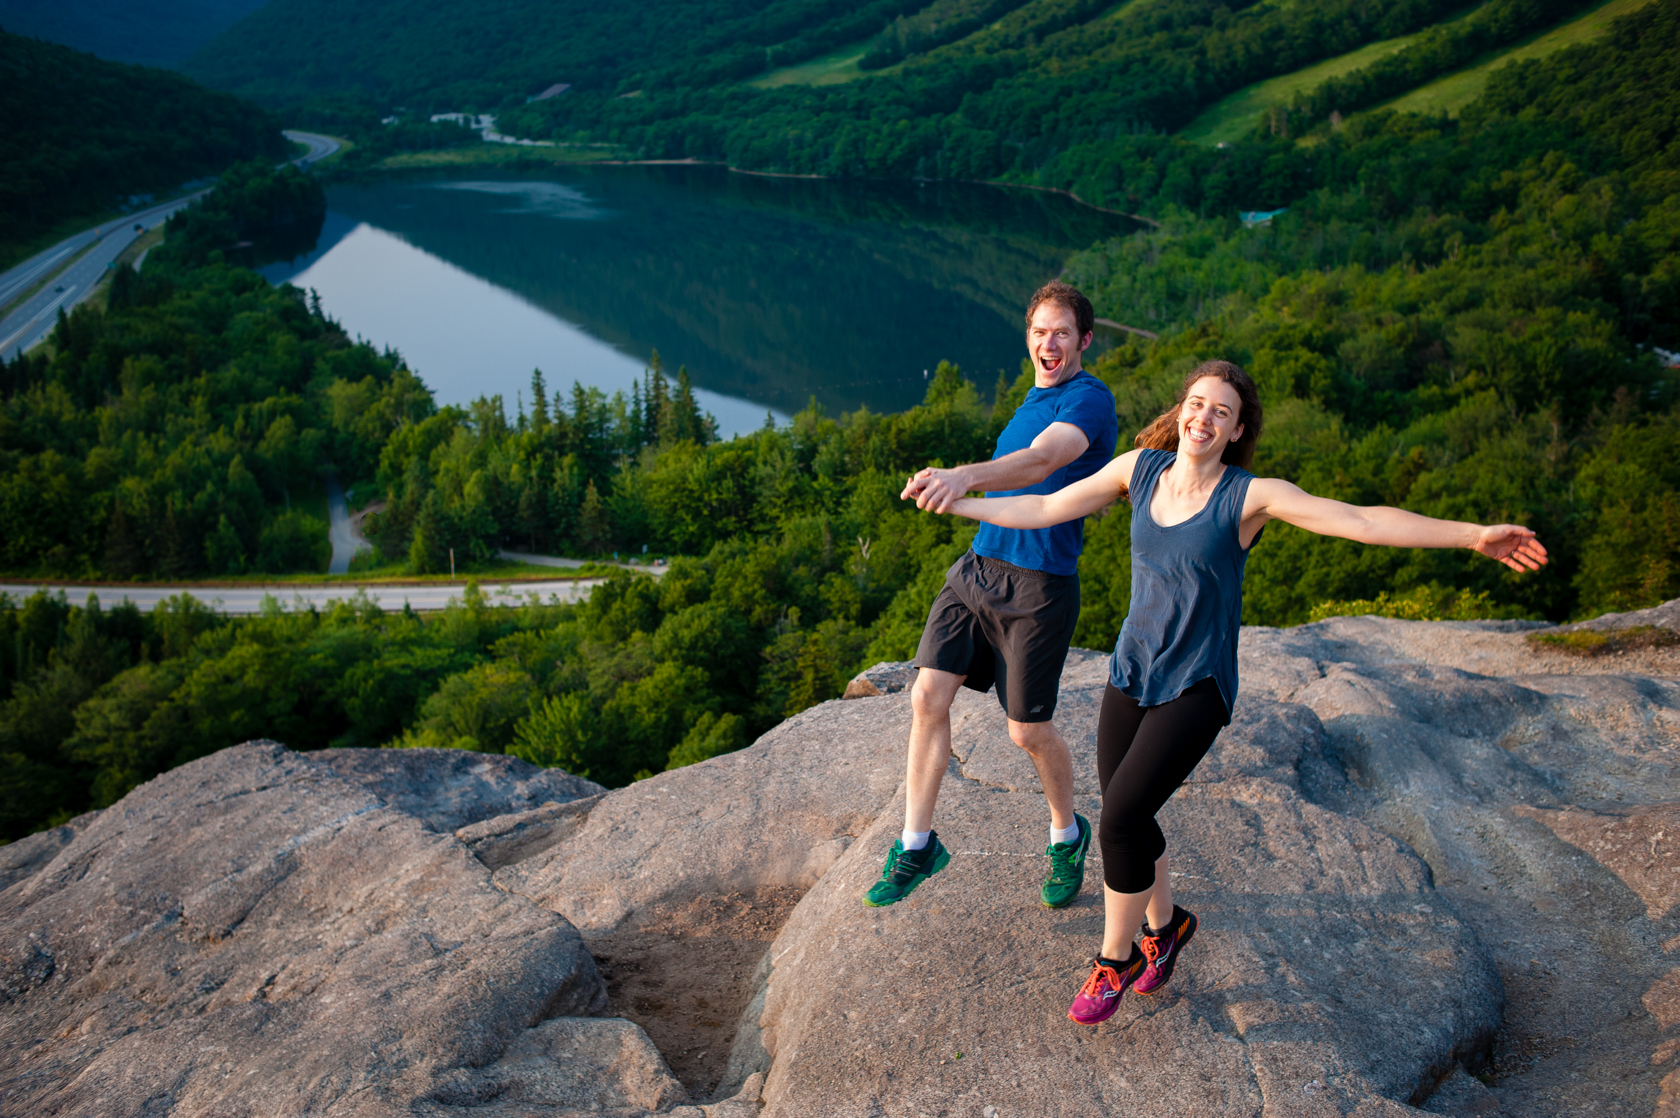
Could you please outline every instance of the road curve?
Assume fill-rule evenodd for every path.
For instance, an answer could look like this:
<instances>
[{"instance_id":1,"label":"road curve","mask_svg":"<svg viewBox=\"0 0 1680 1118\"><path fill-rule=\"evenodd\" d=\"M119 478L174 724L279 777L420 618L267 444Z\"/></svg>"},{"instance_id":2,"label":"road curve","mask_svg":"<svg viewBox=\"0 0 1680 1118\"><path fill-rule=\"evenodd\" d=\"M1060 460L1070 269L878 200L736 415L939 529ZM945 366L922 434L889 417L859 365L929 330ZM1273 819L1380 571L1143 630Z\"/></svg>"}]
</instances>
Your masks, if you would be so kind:
<instances>
[{"instance_id":1,"label":"road curve","mask_svg":"<svg viewBox=\"0 0 1680 1118\"><path fill-rule=\"evenodd\" d=\"M311 149L306 154L292 161L296 167L305 168L336 153L342 146L340 142L332 137L293 130L283 130L282 134L289 140L307 145Z\"/></svg>"},{"instance_id":2,"label":"road curve","mask_svg":"<svg viewBox=\"0 0 1680 1118\"><path fill-rule=\"evenodd\" d=\"M234 616L260 614L269 600L288 610L325 607L328 603L347 601L361 590L385 612L400 612L406 605L417 611L437 611L462 595L464 584L368 585L346 584L312 585L286 584L220 587L186 586L117 586L14 584L0 583L0 592L18 602L44 589L53 594L61 591L72 604L81 605L93 594L105 609L127 600L147 612L165 599L185 593L218 612ZM585 597L602 579L577 579L480 585L482 592L491 605L512 606L526 604L534 593L543 604L551 601L574 602Z\"/></svg>"}]
</instances>

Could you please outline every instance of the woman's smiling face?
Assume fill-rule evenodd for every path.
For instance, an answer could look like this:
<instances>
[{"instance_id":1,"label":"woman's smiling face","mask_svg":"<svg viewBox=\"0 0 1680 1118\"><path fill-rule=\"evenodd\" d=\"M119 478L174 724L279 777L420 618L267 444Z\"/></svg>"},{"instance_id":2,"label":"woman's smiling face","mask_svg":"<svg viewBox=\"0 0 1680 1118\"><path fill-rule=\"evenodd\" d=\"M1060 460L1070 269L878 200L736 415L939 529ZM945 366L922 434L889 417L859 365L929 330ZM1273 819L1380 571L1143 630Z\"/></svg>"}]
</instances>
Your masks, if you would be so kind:
<instances>
[{"instance_id":1,"label":"woman's smiling face","mask_svg":"<svg viewBox=\"0 0 1680 1118\"><path fill-rule=\"evenodd\" d=\"M1207 376L1193 383L1180 409L1178 420L1179 452L1198 458L1208 455L1217 460L1231 440L1240 437L1243 428L1239 420L1241 412L1241 399L1234 387L1219 377Z\"/></svg>"}]
</instances>

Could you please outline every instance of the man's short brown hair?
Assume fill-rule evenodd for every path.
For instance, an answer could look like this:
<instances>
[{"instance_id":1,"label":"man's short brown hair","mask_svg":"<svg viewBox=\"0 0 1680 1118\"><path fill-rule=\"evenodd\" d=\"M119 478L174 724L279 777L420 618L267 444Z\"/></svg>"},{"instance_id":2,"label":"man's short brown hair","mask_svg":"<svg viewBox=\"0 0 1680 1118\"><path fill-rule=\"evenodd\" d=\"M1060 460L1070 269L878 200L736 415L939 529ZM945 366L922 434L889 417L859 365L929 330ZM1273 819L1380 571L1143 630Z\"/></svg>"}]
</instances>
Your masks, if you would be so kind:
<instances>
[{"instance_id":1,"label":"man's short brown hair","mask_svg":"<svg viewBox=\"0 0 1680 1118\"><path fill-rule=\"evenodd\" d=\"M1070 311L1074 314L1078 333L1081 339L1094 331L1095 314L1092 304L1078 289L1069 284L1059 281L1053 281L1044 285L1034 293L1026 311L1026 326L1031 327L1033 315L1040 306L1046 303L1052 303Z\"/></svg>"}]
</instances>

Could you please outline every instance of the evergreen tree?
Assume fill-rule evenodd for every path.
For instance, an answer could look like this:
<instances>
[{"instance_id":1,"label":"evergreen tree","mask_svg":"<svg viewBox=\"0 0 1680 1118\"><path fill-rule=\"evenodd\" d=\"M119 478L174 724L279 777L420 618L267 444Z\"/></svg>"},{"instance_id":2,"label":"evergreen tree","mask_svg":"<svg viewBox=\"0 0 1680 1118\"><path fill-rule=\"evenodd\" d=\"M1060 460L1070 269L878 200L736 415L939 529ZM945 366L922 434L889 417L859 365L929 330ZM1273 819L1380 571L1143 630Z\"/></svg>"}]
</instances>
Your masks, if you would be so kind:
<instances>
[{"instance_id":1,"label":"evergreen tree","mask_svg":"<svg viewBox=\"0 0 1680 1118\"><path fill-rule=\"evenodd\" d=\"M119 497L114 503L108 524L105 543L104 565L106 573L112 578L125 579L137 576L145 572L148 567L146 554L136 531L124 507L123 501Z\"/></svg>"},{"instance_id":2,"label":"evergreen tree","mask_svg":"<svg viewBox=\"0 0 1680 1118\"><path fill-rule=\"evenodd\" d=\"M546 384L540 368L535 368L532 375L533 408L531 414L531 428L540 436L546 435L549 424Z\"/></svg>"},{"instance_id":3,"label":"evergreen tree","mask_svg":"<svg viewBox=\"0 0 1680 1118\"><path fill-rule=\"evenodd\" d=\"M599 555L606 550L611 541L611 527L607 512L597 490L595 483L593 479L588 482L579 513L579 539L584 551L592 555Z\"/></svg>"},{"instance_id":4,"label":"evergreen tree","mask_svg":"<svg viewBox=\"0 0 1680 1118\"><path fill-rule=\"evenodd\" d=\"M648 444L647 432L642 395L641 381L632 382L632 390L629 414L630 427L627 433L627 441L634 450L638 450Z\"/></svg>"},{"instance_id":5,"label":"evergreen tree","mask_svg":"<svg viewBox=\"0 0 1680 1118\"><path fill-rule=\"evenodd\" d=\"M166 578L185 577L196 573L201 566L199 549L193 546L182 516L178 513L175 497L167 499L165 514L158 533L158 573Z\"/></svg>"},{"instance_id":6,"label":"evergreen tree","mask_svg":"<svg viewBox=\"0 0 1680 1118\"><path fill-rule=\"evenodd\" d=\"M245 570L246 552L240 535L225 513L219 516L216 530L206 538L204 549L206 561L212 574L237 574Z\"/></svg>"},{"instance_id":7,"label":"evergreen tree","mask_svg":"<svg viewBox=\"0 0 1680 1118\"><path fill-rule=\"evenodd\" d=\"M657 351L655 351L648 371L644 374L643 407L644 412L643 433L648 445L662 445L668 441L669 383L663 373Z\"/></svg>"},{"instance_id":8,"label":"evergreen tree","mask_svg":"<svg viewBox=\"0 0 1680 1118\"><path fill-rule=\"evenodd\" d=\"M539 551L539 540L546 546L547 534L547 512L546 503L539 487L534 480L528 480L521 491L517 515L519 528L530 552Z\"/></svg>"}]
</instances>

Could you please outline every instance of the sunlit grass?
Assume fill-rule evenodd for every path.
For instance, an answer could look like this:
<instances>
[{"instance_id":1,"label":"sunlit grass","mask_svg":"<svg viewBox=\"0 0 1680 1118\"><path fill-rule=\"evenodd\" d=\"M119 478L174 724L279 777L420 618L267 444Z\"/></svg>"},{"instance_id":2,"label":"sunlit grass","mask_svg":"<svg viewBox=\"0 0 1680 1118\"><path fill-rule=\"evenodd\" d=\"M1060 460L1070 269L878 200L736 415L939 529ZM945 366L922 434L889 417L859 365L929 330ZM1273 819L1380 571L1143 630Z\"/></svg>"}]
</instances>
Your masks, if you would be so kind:
<instances>
[{"instance_id":1,"label":"sunlit grass","mask_svg":"<svg viewBox=\"0 0 1680 1118\"><path fill-rule=\"evenodd\" d=\"M798 64L777 69L746 83L753 88L772 88L790 85L822 86L846 83L863 77L887 75L897 72L904 65L903 61L878 70L864 71L857 64L867 52L872 38L863 42L851 44ZM1115 4L1092 18L1091 23L1115 18L1143 0L1119 0ZM952 46L983 34L995 25L995 21L978 28L946 47Z\"/></svg>"},{"instance_id":2,"label":"sunlit grass","mask_svg":"<svg viewBox=\"0 0 1680 1118\"><path fill-rule=\"evenodd\" d=\"M1294 94L1310 90L1323 82L1369 65L1402 49L1424 33L1420 33L1372 43L1351 52L1294 72L1251 85L1228 96L1205 111L1179 134L1184 138L1202 146L1239 140L1253 130L1268 106L1287 103ZM1477 9L1473 8L1448 23L1466 18Z\"/></svg>"},{"instance_id":3,"label":"sunlit grass","mask_svg":"<svg viewBox=\"0 0 1680 1118\"><path fill-rule=\"evenodd\" d=\"M869 42L849 45L798 64L776 69L746 84L756 88L771 88L790 85L809 85L816 86L840 84L868 76L890 72L897 67L867 72L859 69L858 64L867 51Z\"/></svg>"},{"instance_id":4,"label":"sunlit grass","mask_svg":"<svg viewBox=\"0 0 1680 1118\"><path fill-rule=\"evenodd\" d=\"M1670 647L1680 643L1680 635L1669 629L1652 626L1636 626L1621 630L1605 631L1579 629L1563 632L1549 631L1529 634L1527 639L1531 644L1583 656L1599 656L1640 649Z\"/></svg>"},{"instance_id":5,"label":"sunlit grass","mask_svg":"<svg viewBox=\"0 0 1680 1118\"><path fill-rule=\"evenodd\" d=\"M526 163L538 161L562 164L591 163L621 158L621 154L616 148L572 145L531 146L491 143L479 143L441 150L404 153L386 158L378 165L385 169L409 169L416 168Z\"/></svg>"},{"instance_id":6,"label":"sunlit grass","mask_svg":"<svg viewBox=\"0 0 1680 1118\"><path fill-rule=\"evenodd\" d=\"M342 136L328 135L327 138L338 142L339 148L324 158L311 165L310 170L315 171L331 168L344 159L357 145L352 141ZM326 135L322 132L317 135Z\"/></svg>"},{"instance_id":7,"label":"sunlit grass","mask_svg":"<svg viewBox=\"0 0 1680 1118\"><path fill-rule=\"evenodd\" d=\"M1511 48L1475 65L1423 86L1380 107L1422 114L1446 113L1453 116L1481 96L1486 87L1489 74L1495 69L1516 60L1540 58L1569 46L1589 41L1604 33L1612 20L1644 7L1650 0L1608 0L1576 19L1535 35Z\"/></svg>"}]
</instances>

